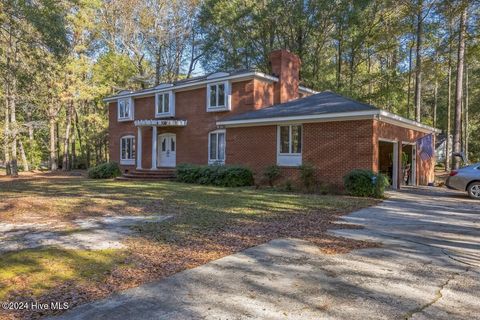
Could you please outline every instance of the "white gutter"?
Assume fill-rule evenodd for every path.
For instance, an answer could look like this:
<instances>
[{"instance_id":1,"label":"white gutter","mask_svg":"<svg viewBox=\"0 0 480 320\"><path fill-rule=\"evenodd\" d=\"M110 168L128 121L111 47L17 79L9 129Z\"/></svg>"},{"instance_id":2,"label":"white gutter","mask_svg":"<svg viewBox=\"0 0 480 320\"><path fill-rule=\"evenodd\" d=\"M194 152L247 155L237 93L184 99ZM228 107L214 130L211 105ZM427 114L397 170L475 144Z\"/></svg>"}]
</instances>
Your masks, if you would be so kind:
<instances>
[{"instance_id":1,"label":"white gutter","mask_svg":"<svg viewBox=\"0 0 480 320\"><path fill-rule=\"evenodd\" d=\"M312 115L289 116L287 117L278 117L255 119L223 121L218 121L216 125L223 126L232 126L255 125L260 125L276 123L301 121L304 122L315 122L323 120L327 120L332 121L333 119L344 120L347 118L357 118L361 117L363 118L367 117L372 118L378 113L378 110L372 110L370 111L363 111L351 112L335 113Z\"/></svg>"},{"instance_id":2,"label":"white gutter","mask_svg":"<svg viewBox=\"0 0 480 320\"><path fill-rule=\"evenodd\" d=\"M429 133L441 133L441 130L406 118L400 116L383 110L379 110L379 115L377 116L378 120L408 128Z\"/></svg>"},{"instance_id":3,"label":"white gutter","mask_svg":"<svg viewBox=\"0 0 480 320\"><path fill-rule=\"evenodd\" d=\"M236 127L265 125L292 122L315 122L336 121L359 120L376 118L380 121L386 122L406 128L428 133L440 133L441 130L413 121L383 110L370 110L366 111L361 111L336 113L312 115L291 116L285 117L279 117L255 119L223 121L218 121L216 126Z\"/></svg>"},{"instance_id":4,"label":"white gutter","mask_svg":"<svg viewBox=\"0 0 480 320\"><path fill-rule=\"evenodd\" d=\"M319 93L319 92L309 88L301 86L299 86L298 90L306 93L315 94Z\"/></svg>"},{"instance_id":5,"label":"white gutter","mask_svg":"<svg viewBox=\"0 0 480 320\"><path fill-rule=\"evenodd\" d=\"M121 93L113 96L107 97L102 100L105 102L110 102L115 101L119 99L126 98L130 98L152 96L157 93L169 91L176 91L182 89L192 89L193 87L197 87L205 85L209 83L222 82L220 81L233 80L240 81L244 79L255 78L272 82L278 82L279 79L277 77L271 76L261 72L252 71L252 72L243 73L235 75L215 78L211 79L206 79L198 81L192 81L184 84L174 85L169 87L157 88L153 88L143 91L137 92L133 92Z\"/></svg>"}]
</instances>

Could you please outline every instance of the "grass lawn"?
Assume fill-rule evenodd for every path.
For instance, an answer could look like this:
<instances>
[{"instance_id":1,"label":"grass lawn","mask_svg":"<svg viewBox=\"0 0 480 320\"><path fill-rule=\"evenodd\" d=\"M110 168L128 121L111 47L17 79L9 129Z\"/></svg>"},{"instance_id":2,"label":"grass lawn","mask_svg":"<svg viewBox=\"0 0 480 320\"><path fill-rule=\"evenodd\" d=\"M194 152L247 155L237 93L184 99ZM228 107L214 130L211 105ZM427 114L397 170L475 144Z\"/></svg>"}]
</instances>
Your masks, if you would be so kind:
<instances>
[{"instance_id":1,"label":"grass lawn","mask_svg":"<svg viewBox=\"0 0 480 320\"><path fill-rule=\"evenodd\" d=\"M15 181L0 179L0 222L16 223L37 221L64 224L66 229L74 227L71 223L74 218L103 215L172 215L172 219L162 222L143 224L135 227L137 233L125 240L126 249L90 251L53 248L32 249L0 254L0 300L15 300L66 301L73 305L104 297L111 293L170 275L179 271L197 266L255 245L280 237L293 237L306 239L318 244L321 250L330 253L345 252L353 248L366 247L373 244L336 238L325 234L326 229L336 227L335 222L341 214L374 204L376 200L339 196L326 196L284 193L266 189L240 188L233 189L168 182L143 182L90 180L80 177L61 177L42 175ZM0 317L35 317L42 314L25 312L13 315L4 312Z\"/></svg>"}]
</instances>

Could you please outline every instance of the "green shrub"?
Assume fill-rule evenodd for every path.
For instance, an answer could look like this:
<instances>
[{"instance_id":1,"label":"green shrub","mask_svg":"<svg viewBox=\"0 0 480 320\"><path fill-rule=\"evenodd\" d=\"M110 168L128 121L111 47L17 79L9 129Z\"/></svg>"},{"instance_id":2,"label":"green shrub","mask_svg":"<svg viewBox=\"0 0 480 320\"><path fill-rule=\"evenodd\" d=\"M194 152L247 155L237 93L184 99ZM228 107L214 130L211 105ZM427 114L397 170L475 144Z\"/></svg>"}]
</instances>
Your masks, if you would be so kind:
<instances>
[{"instance_id":1,"label":"green shrub","mask_svg":"<svg viewBox=\"0 0 480 320\"><path fill-rule=\"evenodd\" d=\"M176 170L177 174L177 180L187 183L198 183L198 179L200 178L201 174L200 169L201 171L201 167L188 164L182 164L178 165Z\"/></svg>"},{"instance_id":2,"label":"green shrub","mask_svg":"<svg viewBox=\"0 0 480 320\"><path fill-rule=\"evenodd\" d=\"M375 174L372 170L356 169L350 172L344 176L344 186L347 193L354 196L382 198L384 195L385 188L389 185L389 181L387 177L382 174Z\"/></svg>"},{"instance_id":3,"label":"green shrub","mask_svg":"<svg viewBox=\"0 0 480 320\"><path fill-rule=\"evenodd\" d=\"M313 166L309 164L305 164L301 166L300 167L300 177L303 184L305 188L308 192L312 192L315 186L315 170Z\"/></svg>"},{"instance_id":4,"label":"green shrub","mask_svg":"<svg viewBox=\"0 0 480 320\"><path fill-rule=\"evenodd\" d=\"M272 187L273 187L275 181L280 177L281 173L280 167L276 165L272 165L265 168L264 175L265 178L268 182L271 188Z\"/></svg>"},{"instance_id":5,"label":"green shrub","mask_svg":"<svg viewBox=\"0 0 480 320\"><path fill-rule=\"evenodd\" d=\"M185 164L177 166L177 180L181 182L230 187L234 187L249 186L253 185L254 180L252 171L247 168L239 166L219 166L221 165L204 166Z\"/></svg>"},{"instance_id":6,"label":"green shrub","mask_svg":"<svg viewBox=\"0 0 480 320\"><path fill-rule=\"evenodd\" d=\"M104 163L96 166L88 170L88 177L94 179L105 179L114 178L121 175L120 167L119 167L117 163L113 162L107 162L109 163Z\"/></svg>"},{"instance_id":7,"label":"green shrub","mask_svg":"<svg viewBox=\"0 0 480 320\"><path fill-rule=\"evenodd\" d=\"M293 184L291 180L289 179L285 181L285 191L289 192L293 191Z\"/></svg>"}]
</instances>

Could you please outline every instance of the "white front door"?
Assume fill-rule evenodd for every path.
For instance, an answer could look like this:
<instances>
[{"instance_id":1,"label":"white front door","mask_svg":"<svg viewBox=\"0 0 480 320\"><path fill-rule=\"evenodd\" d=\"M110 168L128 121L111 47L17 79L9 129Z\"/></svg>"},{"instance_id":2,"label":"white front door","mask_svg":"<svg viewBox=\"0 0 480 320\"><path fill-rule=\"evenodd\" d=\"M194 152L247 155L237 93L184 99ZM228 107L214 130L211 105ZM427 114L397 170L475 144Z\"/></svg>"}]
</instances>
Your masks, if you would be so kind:
<instances>
[{"instance_id":1,"label":"white front door","mask_svg":"<svg viewBox=\"0 0 480 320\"><path fill-rule=\"evenodd\" d=\"M158 167L176 167L176 135L169 133L159 135L158 144Z\"/></svg>"}]
</instances>

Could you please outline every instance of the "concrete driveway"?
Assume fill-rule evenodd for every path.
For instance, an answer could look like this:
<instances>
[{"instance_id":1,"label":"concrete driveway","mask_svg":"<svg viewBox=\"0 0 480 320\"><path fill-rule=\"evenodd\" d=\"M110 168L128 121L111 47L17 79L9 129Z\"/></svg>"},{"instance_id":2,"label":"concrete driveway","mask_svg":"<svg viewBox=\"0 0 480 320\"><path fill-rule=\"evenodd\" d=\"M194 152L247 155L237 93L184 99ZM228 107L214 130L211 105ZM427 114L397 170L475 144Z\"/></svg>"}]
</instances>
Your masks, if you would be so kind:
<instances>
[{"instance_id":1,"label":"concrete driveway","mask_svg":"<svg viewBox=\"0 0 480 320\"><path fill-rule=\"evenodd\" d=\"M378 206L358 211L344 218L349 222L366 226L360 230L335 230L338 235L382 242L381 248L358 250L342 255L326 255L307 242L295 239L280 239L175 275L164 280L126 291L104 300L80 306L63 315L61 319L480 319L480 203L466 198L464 194L438 189L415 188L389 194L390 198Z\"/></svg>"}]
</instances>

